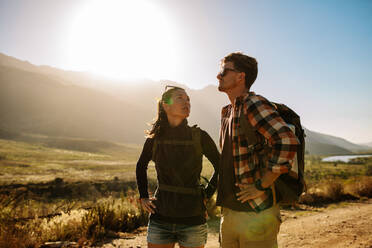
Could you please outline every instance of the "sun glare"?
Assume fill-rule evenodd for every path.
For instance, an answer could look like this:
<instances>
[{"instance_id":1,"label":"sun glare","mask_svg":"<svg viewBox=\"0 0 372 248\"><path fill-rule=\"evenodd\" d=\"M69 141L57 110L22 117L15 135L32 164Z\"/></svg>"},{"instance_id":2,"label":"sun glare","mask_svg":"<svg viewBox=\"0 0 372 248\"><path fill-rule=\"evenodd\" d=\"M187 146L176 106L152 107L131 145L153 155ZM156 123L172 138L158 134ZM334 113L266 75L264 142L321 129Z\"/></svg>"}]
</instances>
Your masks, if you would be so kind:
<instances>
[{"instance_id":1,"label":"sun glare","mask_svg":"<svg viewBox=\"0 0 372 248\"><path fill-rule=\"evenodd\" d=\"M166 74L175 70L176 66L175 62L174 35L171 24L159 7L148 1L141 0L129 1L112 0L100 1L87 1L77 16L72 21L70 34L68 38L68 42L66 55L68 58L72 67L78 70L84 70L110 77L118 79L127 78L144 78L159 79L169 76Z\"/></svg>"}]
</instances>

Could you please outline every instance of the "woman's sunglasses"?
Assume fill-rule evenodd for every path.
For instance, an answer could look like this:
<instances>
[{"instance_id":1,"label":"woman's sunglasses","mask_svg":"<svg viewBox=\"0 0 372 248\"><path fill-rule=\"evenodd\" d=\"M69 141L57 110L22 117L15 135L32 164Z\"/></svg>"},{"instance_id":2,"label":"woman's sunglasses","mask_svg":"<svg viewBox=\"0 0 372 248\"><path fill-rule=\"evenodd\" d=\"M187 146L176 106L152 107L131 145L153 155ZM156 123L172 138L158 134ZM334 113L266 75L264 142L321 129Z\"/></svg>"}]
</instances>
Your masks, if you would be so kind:
<instances>
[{"instance_id":1,"label":"woman's sunglasses","mask_svg":"<svg viewBox=\"0 0 372 248\"><path fill-rule=\"evenodd\" d=\"M165 92L171 89L176 89L185 90L182 88L177 86L167 85L165 87L165 91L163 92Z\"/></svg>"}]
</instances>

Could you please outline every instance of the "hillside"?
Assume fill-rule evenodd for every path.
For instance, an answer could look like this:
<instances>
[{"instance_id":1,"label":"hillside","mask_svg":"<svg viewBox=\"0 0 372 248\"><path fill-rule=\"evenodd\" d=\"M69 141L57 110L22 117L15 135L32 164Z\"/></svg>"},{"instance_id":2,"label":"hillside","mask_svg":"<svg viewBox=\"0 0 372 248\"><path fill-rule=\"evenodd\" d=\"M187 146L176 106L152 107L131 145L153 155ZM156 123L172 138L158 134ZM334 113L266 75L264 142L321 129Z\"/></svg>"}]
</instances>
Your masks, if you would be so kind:
<instances>
[{"instance_id":1,"label":"hillside","mask_svg":"<svg viewBox=\"0 0 372 248\"><path fill-rule=\"evenodd\" d=\"M143 130L146 128L146 122L152 117L151 113L144 111L134 103L123 101L101 92L89 89L71 85L63 85L56 80L45 75L21 70L15 68L0 66L0 127L18 132L35 133L57 136L64 136L90 138L106 140L131 142L138 141L139 137L144 138Z\"/></svg>"},{"instance_id":2,"label":"hillside","mask_svg":"<svg viewBox=\"0 0 372 248\"><path fill-rule=\"evenodd\" d=\"M355 144L348 141L342 138L337 137L312 131L305 129L305 131L308 136L307 141L309 144L314 143L328 144L334 147L334 149L345 149L353 152L357 152L359 151L368 149L368 147Z\"/></svg>"},{"instance_id":3,"label":"hillside","mask_svg":"<svg viewBox=\"0 0 372 248\"><path fill-rule=\"evenodd\" d=\"M372 142L368 142L368 143L359 144L359 145L371 147L372 149Z\"/></svg>"},{"instance_id":4,"label":"hillside","mask_svg":"<svg viewBox=\"0 0 372 248\"><path fill-rule=\"evenodd\" d=\"M140 80L133 82L122 82L112 81L101 78L95 78L91 75L81 72L70 72L46 66L36 66L24 61L0 54L0 128L11 131L66 137L74 137L131 143L142 144L144 140L144 130L149 129L147 123L151 122L156 114L156 101L160 96L166 84L174 85L180 85L170 81L155 82L148 80ZM221 107L228 103L228 98L217 90L216 86L209 86L200 90L194 90L181 85L186 88L191 100L191 114L189 118L189 124L198 124L202 129L206 130L217 143L219 135ZM329 155L334 154L346 154L367 149L368 147L354 144L343 139L319 133L306 129L306 150L311 154Z\"/></svg>"}]
</instances>

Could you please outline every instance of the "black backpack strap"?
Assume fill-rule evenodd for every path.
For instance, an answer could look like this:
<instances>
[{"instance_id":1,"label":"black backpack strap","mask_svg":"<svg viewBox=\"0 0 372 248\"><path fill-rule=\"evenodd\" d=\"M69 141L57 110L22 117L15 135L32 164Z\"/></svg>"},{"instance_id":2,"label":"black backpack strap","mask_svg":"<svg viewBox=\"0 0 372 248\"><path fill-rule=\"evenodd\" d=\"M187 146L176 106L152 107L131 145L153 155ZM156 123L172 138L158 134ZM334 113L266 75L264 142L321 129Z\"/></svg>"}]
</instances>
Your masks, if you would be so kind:
<instances>
[{"instance_id":1,"label":"black backpack strap","mask_svg":"<svg viewBox=\"0 0 372 248\"><path fill-rule=\"evenodd\" d=\"M248 146L253 145L254 145L258 142L257 139L255 131L253 127L250 123L248 123L247 119L244 113L244 107L242 106L240 113L239 120L240 126L240 130L245 136L247 140L248 144Z\"/></svg>"},{"instance_id":2,"label":"black backpack strap","mask_svg":"<svg viewBox=\"0 0 372 248\"><path fill-rule=\"evenodd\" d=\"M193 145L194 143L194 141L190 140L160 140L156 142L158 143L156 144L160 144L175 145Z\"/></svg>"},{"instance_id":3,"label":"black backpack strap","mask_svg":"<svg viewBox=\"0 0 372 248\"><path fill-rule=\"evenodd\" d=\"M155 163L156 149L157 151L158 141L156 138L152 138L154 139L153 143L152 154L152 159Z\"/></svg>"},{"instance_id":4,"label":"black backpack strap","mask_svg":"<svg viewBox=\"0 0 372 248\"><path fill-rule=\"evenodd\" d=\"M252 152L256 150L260 150L264 149L266 144L267 144L265 139L263 138L261 143L258 138L256 133L256 129L249 123L246 116L245 116L243 107L242 106L240 113L239 119L239 123L240 127L239 128L239 132L243 134L246 138L248 151Z\"/></svg>"},{"instance_id":5,"label":"black backpack strap","mask_svg":"<svg viewBox=\"0 0 372 248\"><path fill-rule=\"evenodd\" d=\"M181 194L198 195L202 195L203 193L202 188L201 186L191 187L185 187L169 185L165 184L160 184L159 182L158 187L159 191L160 190L177 193Z\"/></svg>"}]
</instances>

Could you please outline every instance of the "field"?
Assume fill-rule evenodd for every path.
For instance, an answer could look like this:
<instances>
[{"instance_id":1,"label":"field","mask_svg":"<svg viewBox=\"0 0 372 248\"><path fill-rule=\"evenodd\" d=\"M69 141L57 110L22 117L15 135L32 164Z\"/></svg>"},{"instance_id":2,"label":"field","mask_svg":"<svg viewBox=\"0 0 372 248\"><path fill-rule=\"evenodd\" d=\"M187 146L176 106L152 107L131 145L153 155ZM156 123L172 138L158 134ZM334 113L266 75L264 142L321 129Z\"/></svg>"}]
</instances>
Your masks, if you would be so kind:
<instances>
[{"instance_id":1,"label":"field","mask_svg":"<svg viewBox=\"0 0 372 248\"><path fill-rule=\"evenodd\" d=\"M98 244L104 240L122 236L146 224L148 215L139 208L135 179L135 171L136 161L141 151L141 146L89 140L29 135L24 135L11 139L0 139L0 247L38 247L46 242L61 241L70 241L79 246ZM321 163L321 157L307 155L305 172L308 190L300 199L300 205L287 207L322 207L332 203L353 200L362 200L372 196L372 158L362 159L353 164ZM213 198L208 204L211 227L220 214ZM155 190L156 176L154 165L150 164L148 171L150 190ZM209 177L213 170L209 162L204 159L202 176Z\"/></svg>"}]
</instances>

